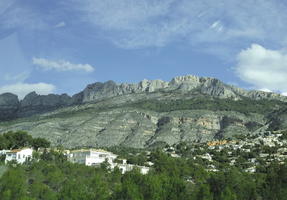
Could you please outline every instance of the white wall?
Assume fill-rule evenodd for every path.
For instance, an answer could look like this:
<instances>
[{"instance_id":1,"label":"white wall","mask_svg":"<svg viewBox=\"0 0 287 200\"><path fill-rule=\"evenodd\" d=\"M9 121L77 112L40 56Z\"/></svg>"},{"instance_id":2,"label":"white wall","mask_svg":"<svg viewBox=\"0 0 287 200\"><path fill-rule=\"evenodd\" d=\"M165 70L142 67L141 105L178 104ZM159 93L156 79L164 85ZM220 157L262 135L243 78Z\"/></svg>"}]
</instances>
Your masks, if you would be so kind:
<instances>
[{"instance_id":1,"label":"white wall","mask_svg":"<svg viewBox=\"0 0 287 200\"><path fill-rule=\"evenodd\" d=\"M32 158L33 150L33 149L28 148L26 149L22 149L21 151L14 153L9 153L9 151L6 155L5 163L9 162L10 161L15 160L18 162L16 163L22 164L27 160Z\"/></svg>"}]
</instances>

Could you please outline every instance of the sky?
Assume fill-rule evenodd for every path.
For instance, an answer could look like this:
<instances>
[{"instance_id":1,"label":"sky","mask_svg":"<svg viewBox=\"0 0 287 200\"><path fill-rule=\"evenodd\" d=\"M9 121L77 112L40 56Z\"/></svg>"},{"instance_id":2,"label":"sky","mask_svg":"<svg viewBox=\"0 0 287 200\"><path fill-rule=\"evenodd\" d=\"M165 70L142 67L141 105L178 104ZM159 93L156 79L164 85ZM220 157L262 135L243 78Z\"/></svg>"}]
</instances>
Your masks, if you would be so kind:
<instances>
[{"instance_id":1,"label":"sky","mask_svg":"<svg viewBox=\"0 0 287 200\"><path fill-rule=\"evenodd\" d=\"M158 79L169 81L175 76L192 75L218 78L226 83L247 89L256 89L287 94L287 1L279 0L136 0L6 0L0 0L0 93L9 92L15 93L21 99L30 92L35 91L39 94L60 93L74 94L84 89L87 84L112 80L118 83L124 82L135 83L145 79Z\"/></svg>"}]
</instances>

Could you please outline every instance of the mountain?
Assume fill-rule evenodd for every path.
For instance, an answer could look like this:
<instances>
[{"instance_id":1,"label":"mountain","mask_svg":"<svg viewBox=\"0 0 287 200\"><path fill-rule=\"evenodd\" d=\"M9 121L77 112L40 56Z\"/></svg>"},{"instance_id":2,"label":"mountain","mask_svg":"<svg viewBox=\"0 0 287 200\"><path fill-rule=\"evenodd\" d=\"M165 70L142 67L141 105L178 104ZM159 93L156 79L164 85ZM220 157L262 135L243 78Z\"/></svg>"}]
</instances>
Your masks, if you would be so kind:
<instances>
[{"instance_id":1,"label":"mountain","mask_svg":"<svg viewBox=\"0 0 287 200\"><path fill-rule=\"evenodd\" d=\"M287 127L287 118L285 114L287 98L278 94L258 91L249 91L225 84L217 79L192 76L193 75L174 77L170 82L159 80L144 80L137 84L117 83L110 81L103 83L98 82L87 86L83 91L71 97L65 94L61 95L39 95L34 92L27 95L22 101L16 95L8 93L0 95L0 132L6 132L10 130L25 130L36 137L40 136L50 140L55 146L60 144L66 147L76 147L89 146L96 147L120 145L129 147L142 148L182 142L206 141L216 139L232 137L239 134L255 134L270 129L279 129Z\"/></svg>"}]
</instances>

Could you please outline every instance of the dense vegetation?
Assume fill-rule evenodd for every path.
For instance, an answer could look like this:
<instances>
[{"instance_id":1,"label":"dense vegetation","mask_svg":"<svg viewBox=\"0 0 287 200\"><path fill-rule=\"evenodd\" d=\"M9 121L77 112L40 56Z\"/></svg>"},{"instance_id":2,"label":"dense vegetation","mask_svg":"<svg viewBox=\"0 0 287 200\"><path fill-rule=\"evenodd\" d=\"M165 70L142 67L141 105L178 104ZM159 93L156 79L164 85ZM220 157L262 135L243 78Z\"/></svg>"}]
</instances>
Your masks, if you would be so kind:
<instances>
[{"instance_id":1,"label":"dense vegetation","mask_svg":"<svg viewBox=\"0 0 287 200\"><path fill-rule=\"evenodd\" d=\"M235 111L247 114L249 113L253 113L266 114L270 112L279 107L285 106L284 102L273 100L252 100L247 98L243 98L242 100L235 101L232 99L223 99L207 97L196 98L179 100L160 101L158 100L148 100L135 103L132 106L143 109L152 110L159 112L168 112L178 110L188 110L203 109L217 111Z\"/></svg>"},{"instance_id":2,"label":"dense vegetation","mask_svg":"<svg viewBox=\"0 0 287 200\"><path fill-rule=\"evenodd\" d=\"M261 166L259 172L252 174L241 171L240 167L231 167L227 164L218 172L209 172L204 169L204 164L200 162L184 158L173 158L162 152L158 150L152 152L149 158L154 164L154 169L147 175L142 175L136 169L123 175L119 170L109 171L105 165L99 168L89 167L82 165L69 163L61 152L57 152L53 151L42 154L39 161L35 159L30 162L20 166L12 163L0 179L0 194L1 200L34 200L38 199L49 200L121 200L141 200L145 199L150 200L213 200L231 200L235 199L242 200L246 200L267 199L265 200L285 199L287 194L287 163L281 164L275 162L268 166Z\"/></svg>"},{"instance_id":3,"label":"dense vegetation","mask_svg":"<svg viewBox=\"0 0 287 200\"><path fill-rule=\"evenodd\" d=\"M0 150L5 149L16 149L26 147L32 147L37 150L39 148L47 148L50 146L50 142L43 138L34 138L26 132L22 131L18 131L14 132L10 131L6 133L5 133L2 135L0 135Z\"/></svg>"}]
</instances>

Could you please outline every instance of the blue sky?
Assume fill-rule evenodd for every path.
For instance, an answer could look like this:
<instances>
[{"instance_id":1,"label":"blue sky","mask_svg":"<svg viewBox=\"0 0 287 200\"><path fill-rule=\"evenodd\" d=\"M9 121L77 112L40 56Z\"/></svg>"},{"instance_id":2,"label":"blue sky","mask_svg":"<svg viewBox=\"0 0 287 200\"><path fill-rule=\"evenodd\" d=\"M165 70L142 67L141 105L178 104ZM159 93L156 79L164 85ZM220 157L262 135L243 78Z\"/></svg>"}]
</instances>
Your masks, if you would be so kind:
<instances>
[{"instance_id":1,"label":"blue sky","mask_svg":"<svg viewBox=\"0 0 287 200\"><path fill-rule=\"evenodd\" d=\"M83 89L87 84L99 81L113 80L117 82L138 82L143 79L161 79L167 81L176 76L191 74L201 76L215 77L227 83L250 89L258 89L266 91L273 91L285 94L287 90L287 1L275 0L131 0L0 0L0 93L11 92L18 94L21 99L29 92L34 91L40 94L59 93L74 94Z\"/></svg>"}]
</instances>

